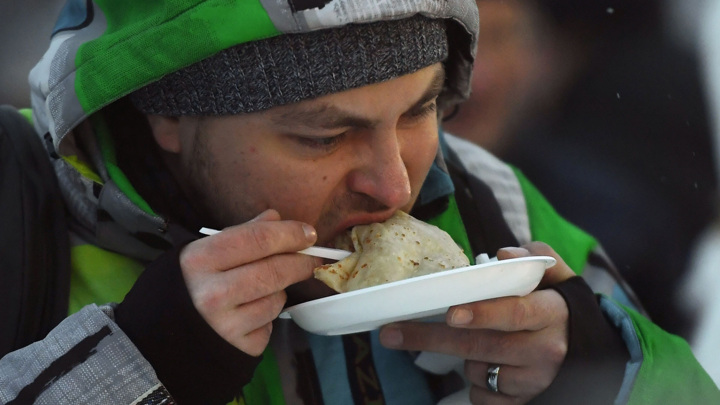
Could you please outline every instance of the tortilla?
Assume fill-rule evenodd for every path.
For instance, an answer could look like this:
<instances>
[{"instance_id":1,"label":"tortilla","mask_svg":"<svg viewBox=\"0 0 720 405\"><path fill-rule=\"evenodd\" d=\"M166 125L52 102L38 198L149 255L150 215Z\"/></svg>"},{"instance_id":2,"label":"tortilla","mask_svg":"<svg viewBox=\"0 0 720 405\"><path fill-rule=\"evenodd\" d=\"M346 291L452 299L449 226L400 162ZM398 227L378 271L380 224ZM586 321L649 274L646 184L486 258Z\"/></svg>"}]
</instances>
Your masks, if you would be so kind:
<instances>
[{"instance_id":1,"label":"tortilla","mask_svg":"<svg viewBox=\"0 0 720 405\"><path fill-rule=\"evenodd\" d=\"M354 251L350 256L335 263L321 266L314 270L314 276L338 292L345 292L451 269L469 265L469 260L462 250L445 231L416 219L403 212L399 211L385 222L354 226L351 231L336 238L335 247Z\"/></svg>"}]
</instances>

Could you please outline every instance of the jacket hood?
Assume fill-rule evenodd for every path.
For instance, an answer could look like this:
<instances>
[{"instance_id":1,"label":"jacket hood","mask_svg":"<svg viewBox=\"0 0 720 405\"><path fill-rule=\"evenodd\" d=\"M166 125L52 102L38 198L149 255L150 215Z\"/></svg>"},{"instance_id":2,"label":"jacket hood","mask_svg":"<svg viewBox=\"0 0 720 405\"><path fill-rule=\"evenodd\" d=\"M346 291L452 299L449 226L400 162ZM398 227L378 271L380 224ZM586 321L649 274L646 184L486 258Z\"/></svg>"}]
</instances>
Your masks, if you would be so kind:
<instances>
[{"instance_id":1,"label":"jacket hood","mask_svg":"<svg viewBox=\"0 0 720 405\"><path fill-rule=\"evenodd\" d=\"M477 8L474 0L211 0L68 0L54 29L48 50L29 75L35 129L48 147L66 205L72 216L74 234L84 241L142 260L151 260L172 245L176 245L187 236L165 217L156 213L137 191L117 165L110 129L102 114L95 114L114 102L161 77L204 59L226 48L279 35L308 32L350 24L405 18L418 14L447 20L449 53L446 63L447 84L437 103L448 106L467 97L475 51L478 23ZM447 192L453 185L448 180L431 182L445 185L430 193L430 197ZM444 179L439 168L428 177Z\"/></svg>"},{"instance_id":2,"label":"jacket hood","mask_svg":"<svg viewBox=\"0 0 720 405\"><path fill-rule=\"evenodd\" d=\"M446 66L448 85L441 97L441 104L448 105L467 98L478 29L477 7L474 0L419 0L415 1L339 0L186 0L164 1L130 0L68 0L54 29L48 51L30 74L31 96L36 128L40 134L49 133L57 152L65 136L90 115L116 100L172 72L201 60L231 46L283 34L308 32L350 24L404 18L417 14L451 20L448 30L450 53Z\"/></svg>"}]
</instances>

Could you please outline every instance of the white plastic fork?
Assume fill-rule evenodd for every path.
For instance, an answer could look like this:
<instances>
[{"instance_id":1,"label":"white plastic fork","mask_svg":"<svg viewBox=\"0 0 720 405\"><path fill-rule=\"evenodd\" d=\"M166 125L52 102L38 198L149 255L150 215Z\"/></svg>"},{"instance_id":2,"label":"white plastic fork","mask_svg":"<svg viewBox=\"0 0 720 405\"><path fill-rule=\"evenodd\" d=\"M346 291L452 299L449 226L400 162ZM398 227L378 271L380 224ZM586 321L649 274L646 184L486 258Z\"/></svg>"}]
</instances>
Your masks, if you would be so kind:
<instances>
[{"instance_id":1,"label":"white plastic fork","mask_svg":"<svg viewBox=\"0 0 720 405\"><path fill-rule=\"evenodd\" d=\"M346 250L323 247L313 246L308 248L298 251L298 253L329 259L336 260L341 260L349 256L352 252ZM202 227L199 232L206 235L213 235L222 231L209 228Z\"/></svg>"}]
</instances>

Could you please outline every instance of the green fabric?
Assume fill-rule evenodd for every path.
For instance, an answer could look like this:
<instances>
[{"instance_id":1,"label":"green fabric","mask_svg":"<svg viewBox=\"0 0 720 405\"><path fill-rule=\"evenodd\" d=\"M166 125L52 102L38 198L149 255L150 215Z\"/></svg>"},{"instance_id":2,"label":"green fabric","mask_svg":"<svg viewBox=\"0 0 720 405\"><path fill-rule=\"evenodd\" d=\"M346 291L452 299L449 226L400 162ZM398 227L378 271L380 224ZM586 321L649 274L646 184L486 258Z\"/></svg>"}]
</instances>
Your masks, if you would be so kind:
<instances>
[{"instance_id":1,"label":"green fabric","mask_svg":"<svg viewBox=\"0 0 720 405\"><path fill-rule=\"evenodd\" d=\"M251 405L284 405L285 401L281 385L281 380L280 371L272 348L268 345L263 354L263 358L257 368L250 383L243 388L244 403Z\"/></svg>"},{"instance_id":2,"label":"green fabric","mask_svg":"<svg viewBox=\"0 0 720 405\"><path fill-rule=\"evenodd\" d=\"M633 405L658 404L720 404L720 391L696 359L686 341L679 337L666 332L646 318L630 308L623 307L632 320L644 356L638 376L631 392L628 404Z\"/></svg>"},{"instance_id":3,"label":"green fabric","mask_svg":"<svg viewBox=\"0 0 720 405\"><path fill-rule=\"evenodd\" d=\"M597 245L597 241L590 235L561 217L542 195L517 168L513 168L525 196L532 240L546 243L552 247L575 273L581 275L584 268L589 254Z\"/></svg>"},{"instance_id":4,"label":"green fabric","mask_svg":"<svg viewBox=\"0 0 720 405\"><path fill-rule=\"evenodd\" d=\"M71 155L69 156L61 156L61 160L62 159L69 164L79 173L85 178L89 179L96 183L100 184L104 183L97 173L85 162L80 160L77 155Z\"/></svg>"},{"instance_id":5,"label":"green fabric","mask_svg":"<svg viewBox=\"0 0 720 405\"><path fill-rule=\"evenodd\" d=\"M69 164L79 172L82 176L91 180L97 183L101 184L103 183L99 176L85 163L79 160L77 156L74 155L70 156L61 156L61 158ZM24 108L18 110L20 114L26 118L31 125L33 125L33 114L32 109L28 108Z\"/></svg>"},{"instance_id":6,"label":"green fabric","mask_svg":"<svg viewBox=\"0 0 720 405\"><path fill-rule=\"evenodd\" d=\"M61 156L61 158L69 164L79 172L82 176L102 185L103 182L99 176L84 162L82 162L75 154L70 156ZM33 126L33 113L32 109L28 108L24 108L18 110L20 114L24 116L28 121Z\"/></svg>"},{"instance_id":7,"label":"green fabric","mask_svg":"<svg viewBox=\"0 0 720 405\"><path fill-rule=\"evenodd\" d=\"M94 303L99 305L112 302L121 302L129 291L144 268L140 263L119 254L102 249L93 245L84 244L71 247L71 279L69 309L68 313L73 314L86 305Z\"/></svg>"},{"instance_id":8,"label":"green fabric","mask_svg":"<svg viewBox=\"0 0 720 405\"><path fill-rule=\"evenodd\" d=\"M157 2L145 0L130 0L122 1L95 0L107 21L107 28L101 36L82 45L79 49L75 62L76 67L75 90L80 103L88 115L121 96L129 93L171 72L205 58L230 46L279 34L258 0L229 1L223 0L178 0L171 2Z\"/></svg>"},{"instance_id":9,"label":"green fabric","mask_svg":"<svg viewBox=\"0 0 720 405\"><path fill-rule=\"evenodd\" d=\"M32 109L28 108L24 108L18 110L20 114L24 116L32 126L33 123L33 116Z\"/></svg>"},{"instance_id":10,"label":"green fabric","mask_svg":"<svg viewBox=\"0 0 720 405\"><path fill-rule=\"evenodd\" d=\"M96 113L89 118L95 130L100 147L104 163L109 176L121 191L136 205L146 213L157 216L147 202L140 196L122 171L117 165L115 150L110 131L101 115Z\"/></svg>"},{"instance_id":11,"label":"green fabric","mask_svg":"<svg viewBox=\"0 0 720 405\"><path fill-rule=\"evenodd\" d=\"M434 225L448 233L450 235L457 245L461 247L468 258L471 264L475 263L473 254L464 224L461 217L454 195L450 195L448 208L436 217L426 220L427 223Z\"/></svg>"}]
</instances>

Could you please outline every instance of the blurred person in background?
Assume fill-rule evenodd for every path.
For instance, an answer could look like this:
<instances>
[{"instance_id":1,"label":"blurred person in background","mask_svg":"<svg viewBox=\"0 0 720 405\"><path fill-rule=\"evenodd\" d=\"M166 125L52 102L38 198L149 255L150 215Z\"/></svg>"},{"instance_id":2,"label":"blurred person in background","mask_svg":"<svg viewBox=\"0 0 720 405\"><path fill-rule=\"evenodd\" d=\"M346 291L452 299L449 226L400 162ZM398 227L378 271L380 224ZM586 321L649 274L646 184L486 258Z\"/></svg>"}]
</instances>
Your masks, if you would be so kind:
<instances>
[{"instance_id":1,"label":"blurred person in background","mask_svg":"<svg viewBox=\"0 0 720 405\"><path fill-rule=\"evenodd\" d=\"M693 320L689 336L689 342L698 359L716 383L720 385L720 295L716 294L720 287L720 222L720 215L716 215L715 220L709 224L693 246L689 269L680 286L676 299L680 308L684 310L687 317ZM688 19L694 22L696 28L686 25L682 26L684 34L691 38L697 38L697 47L701 62L704 86L707 90L709 111L713 136L716 174L720 175L720 1L677 2L677 8L688 7L683 14L688 15ZM720 207L720 193L715 203Z\"/></svg>"},{"instance_id":2,"label":"blurred person in background","mask_svg":"<svg viewBox=\"0 0 720 405\"><path fill-rule=\"evenodd\" d=\"M662 3L654 0L621 3L592 1L584 4L563 0L513 1L479 0L482 32L505 37L479 47L470 100L445 117L444 129L487 147L523 171L565 217L597 236L657 323L673 332L687 336L692 325L672 302L678 282L687 267L693 241L715 214L716 177L713 169L708 118L695 55L688 49L681 48L665 34Z\"/></svg>"},{"instance_id":3,"label":"blurred person in background","mask_svg":"<svg viewBox=\"0 0 720 405\"><path fill-rule=\"evenodd\" d=\"M534 3L520 0L498 1L476 1L481 17L481 35L478 40L477 59L473 72L471 97L462 104L449 112L443 127L449 132L459 134L493 152L501 152L513 138L507 135L518 131L519 119L539 109L537 100L542 84L551 82L553 71L546 69L551 65L543 59L551 53L543 36L547 31Z\"/></svg>"}]
</instances>

